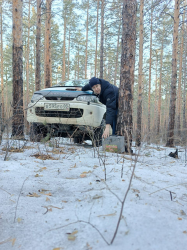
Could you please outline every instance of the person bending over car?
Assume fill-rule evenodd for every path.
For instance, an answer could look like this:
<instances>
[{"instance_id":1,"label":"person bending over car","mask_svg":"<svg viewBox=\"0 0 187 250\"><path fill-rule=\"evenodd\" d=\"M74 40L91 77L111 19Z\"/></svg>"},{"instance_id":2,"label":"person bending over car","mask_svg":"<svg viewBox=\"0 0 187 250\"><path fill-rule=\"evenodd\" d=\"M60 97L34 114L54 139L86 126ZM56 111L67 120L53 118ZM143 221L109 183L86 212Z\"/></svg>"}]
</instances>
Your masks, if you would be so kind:
<instances>
[{"instance_id":1,"label":"person bending over car","mask_svg":"<svg viewBox=\"0 0 187 250\"><path fill-rule=\"evenodd\" d=\"M110 125L111 125L113 130L112 134L115 135L117 119L118 107L118 102L119 88L111 84L107 81L103 79L95 78L97 77L93 77L89 80L89 84L85 85L84 87L80 88L77 87L77 90L81 91L93 90L94 94L98 96L99 100L102 104L106 105L106 127L102 136L103 138L107 138L109 135Z\"/></svg>"}]
</instances>

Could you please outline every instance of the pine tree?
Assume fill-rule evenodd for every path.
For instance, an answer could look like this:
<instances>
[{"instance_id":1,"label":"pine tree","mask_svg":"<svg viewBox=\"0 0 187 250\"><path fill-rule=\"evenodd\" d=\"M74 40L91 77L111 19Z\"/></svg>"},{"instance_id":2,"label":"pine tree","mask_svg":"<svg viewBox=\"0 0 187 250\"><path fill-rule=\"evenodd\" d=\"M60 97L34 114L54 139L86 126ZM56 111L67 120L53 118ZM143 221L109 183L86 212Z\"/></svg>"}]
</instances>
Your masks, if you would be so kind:
<instances>
[{"instance_id":1,"label":"pine tree","mask_svg":"<svg viewBox=\"0 0 187 250\"><path fill-rule=\"evenodd\" d=\"M125 142L127 143L127 147L129 152L132 144L132 130L133 126L132 117L132 90L134 82L134 75L135 59L136 37L136 0L124 0L123 5L122 20L123 24L122 39L122 45L121 66L121 70L119 96L119 107L117 123L117 135L125 135Z\"/></svg>"},{"instance_id":2,"label":"pine tree","mask_svg":"<svg viewBox=\"0 0 187 250\"><path fill-rule=\"evenodd\" d=\"M13 7L12 5L13 13L13 111L12 132L12 136L15 136L21 138L24 136L24 122L23 101L23 64L22 57L23 52L22 35L22 0L17 0L19 1L13 1Z\"/></svg>"}]
</instances>

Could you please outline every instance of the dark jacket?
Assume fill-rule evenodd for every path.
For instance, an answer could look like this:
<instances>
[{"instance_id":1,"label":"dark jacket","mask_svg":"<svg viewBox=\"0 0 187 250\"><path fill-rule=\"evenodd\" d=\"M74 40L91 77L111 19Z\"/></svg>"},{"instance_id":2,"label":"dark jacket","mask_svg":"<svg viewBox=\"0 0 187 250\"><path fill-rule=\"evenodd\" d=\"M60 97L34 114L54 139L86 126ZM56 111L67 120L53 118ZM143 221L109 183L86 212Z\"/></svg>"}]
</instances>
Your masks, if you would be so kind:
<instances>
[{"instance_id":1,"label":"dark jacket","mask_svg":"<svg viewBox=\"0 0 187 250\"><path fill-rule=\"evenodd\" d=\"M116 111L118 108L118 102L119 88L108 82L103 79L99 79L101 86L101 92L99 96L98 96L101 103L104 103L102 104L106 105L106 124L108 124L112 125L116 115ZM90 90L91 88L89 84L86 84L82 89L83 91Z\"/></svg>"}]
</instances>

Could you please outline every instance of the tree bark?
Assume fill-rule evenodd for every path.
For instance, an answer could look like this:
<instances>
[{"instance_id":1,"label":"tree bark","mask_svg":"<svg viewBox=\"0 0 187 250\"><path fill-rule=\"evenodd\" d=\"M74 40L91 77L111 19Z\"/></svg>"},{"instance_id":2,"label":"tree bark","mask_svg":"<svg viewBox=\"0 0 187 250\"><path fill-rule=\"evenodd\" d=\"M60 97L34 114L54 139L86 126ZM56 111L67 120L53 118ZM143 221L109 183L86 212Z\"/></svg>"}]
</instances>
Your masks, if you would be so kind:
<instances>
[{"instance_id":1,"label":"tree bark","mask_svg":"<svg viewBox=\"0 0 187 250\"><path fill-rule=\"evenodd\" d=\"M155 93L154 108L154 121L153 130L156 132L157 131L157 119L158 109L157 111L158 105L158 72L157 74L158 70L157 72L158 64L158 54L156 49L156 67L155 71L156 71L155 88ZM155 132L155 136L156 134Z\"/></svg>"},{"instance_id":2,"label":"tree bark","mask_svg":"<svg viewBox=\"0 0 187 250\"><path fill-rule=\"evenodd\" d=\"M46 15L45 30L45 45L46 43L45 52L45 88L51 87L52 86L51 79L51 8L52 0L46 0L46 7L47 11Z\"/></svg>"},{"instance_id":3,"label":"tree bark","mask_svg":"<svg viewBox=\"0 0 187 250\"><path fill-rule=\"evenodd\" d=\"M86 45L85 60L85 79L87 79L87 67L88 55L87 57L88 53L88 29L89 15L89 0L88 0L87 5L87 14L86 29Z\"/></svg>"},{"instance_id":4,"label":"tree bark","mask_svg":"<svg viewBox=\"0 0 187 250\"><path fill-rule=\"evenodd\" d=\"M97 0L97 14L96 29L96 42L95 57L95 77L97 77L97 51L98 37L98 25L99 11L99 0Z\"/></svg>"},{"instance_id":5,"label":"tree bark","mask_svg":"<svg viewBox=\"0 0 187 250\"><path fill-rule=\"evenodd\" d=\"M27 43L27 47L26 52L27 50L26 59L26 101L23 102L25 106L24 107L27 107L29 102L29 90L30 92L29 83L29 66L30 50L30 0L29 0L28 5L29 5L28 18L28 30L27 39L28 39ZM24 113L25 121L26 133L28 136L29 130L29 123L26 118L26 112L25 108L23 109L25 110Z\"/></svg>"},{"instance_id":6,"label":"tree bark","mask_svg":"<svg viewBox=\"0 0 187 250\"><path fill-rule=\"evenodd\" d=\"M101 34L100 49L100 78L103 78L103 62L104 58L103 60L104 54L104 0L101 0Z\"/></svg>"},{"instance_id":7,"label":"tree bark","mask_svg":"<svg viewBox=\"0 0 187 250\"><path fill-rule=\"evenodd\" d=\"M114 85L116 86L117 73L118 63L118 56L119 46L120 40L119 42L120 38L120 33L121 27L119 24L118 35L117 41L116 54L116 62L115 66L114 81Z\"/></svg>"},{"instance_id":8,"label":"tree bark","mask_svg":"<svg viewBox=\"0 0 187 250\"><path fill-rule=\"evenodd\" d=\"M70 35L71 33L69 29L69 35L68 48L68 79L69 81L70 69L70 44L71 36Z\"/></svg>"},{"instance_id":9,"label":"tree bark","mask_svg":"<svg viewBox=\"0 0 187 250\"><path fill-rule=\"evenodd\" d=\"M162 73L163 57L163 50L164 36L165 28L163 28L162 44L161 50L160 65L160 74L159 85L158 100L158 110L157 125L157 136L159 136L160 131L161 115L161 109L162 93L161 94L162 86Z\"/></svg>"},{"instance_id":10,"label":"tree bark","mask_svg":"<svg viewBox=\"0 0 187 250\"><path fill-rule=\"evenodd\" d=\"M37 19L36 36L36 62L35 79L35 90L37 91L41 89L41 48L40 50L41 46L41 0L37 0Z\"/></svg>"},{"instance_id":11,"label":"tree bark","mask_svg":"<svg viewBox=\"0 0 187 250\"><path fill-rule=\"evenodd\" d=\"M4 103L5 105L4 100L4 81L3 76L4 72L3 61L4 57L3 59L3 20L2 15L3 17L3 11L2 7L3 1L0 2L0 7L1 23L1 102L2 104L1 109L1 113L2 125L4 122L4 109L5 111L4 105L5 107Z\"/></svg>"},{"instance_id":12,"label":"tree bark","mask_svg":"<svg viewBox=\"0 0 187 250\"><path fill-rule=\"evenodd\" d=\"M147 140L149 145L150 144L151 132L151 119L150 115L151 115L150 109L151 103L151 76L152 60L152 35L153 31L152 27L153 15L153 7L152 7L151 12L151 18L150 22L151 20L150 35L150 50L149 67L149 84L148 101L148 140ZM151 5L152 6L152 3Z\"/></svg>"},{"instance_id":13,"label":"tree bark","mask_svg":"<svg viewBox=\"0 0 187 250\"><path fill-rule=\"evenodd\" d=\"M63 6L64 6L64 34L63 49L63 58L62 73L62 81L65 81L66 79L66 60L65 62L66 54L66 17L65 2Z\"/></svg>"},{"instance_id":14,"label":"tree bark","mask_svg":"<svg viewBox=\"0 0 187 250\"><path fill-rule=\"evenodd\" d=\"M13 110L12 131L12 136L14 136L17 138L23 138L24 134L24 122L23 101L23 53L22 32L22 7L23 1L21 0L11 2L13 3L12 7L13 11Z\"/></svg>"},{"instance_id":15,"label":"tree bark","mask_svg":"<svg viewBox=\"0 0 187 250\"><path fill-rule=\"evenodd\" d=\"M119 97L119 105L117 123L117 127L116 131L118 135L125 136L125 143L127 143L127 147L129 152L132 144L132 131L133 127L132 114L132 101L133 99L132 92L134 81L135 56L136 44L136 12L137 4L136 0L123 0L122 21L122 43L121 66L120 80Z\"/></svg>"},{"instance_id":16,"label":"tree bark","mask_svg":"<svg viewBox=\"0 0 187 250\"><path fill-rule=\"evenodd\" d=\"M166 146L172 147L173 145L174 147L174 135L175 117L176 99L176 91L177 73L177 54L178 40L178 36L179 18L179 5L180 1L179 0L175 0L174 20L173 41L172 62L172 71L171 90L170 102L169 113L169 120L167 136L167 141Z\"/></svg>"},{"instance_id":17,"label":"tree bark","mask_svg":"<svg viewBox=\"0 0 187 250\"><path fill-rule=\"evenodd\" d=\"M186 142L186 111L185 113L186 107L186 102L187 104L186 99L186 77L187 77L186 73L187 53L187 26L185 26L184 40L185 45L184 60L184 73L183 90L183 134L182 138L184 139L182 139L184 146ZM187 4L187 1L186 2Z\"/></svg>"},{"instance_id":18,"label":"tree bark","mask_svg":"<svg viewBox=\"0 0 187 250\"><path fill-rule=\"evenodd\" d=\"M181 93L181 89L182 73L182 62L183 56L184 40L184 12L183 14L183 21L181 29L181 38L180 51L179 68L179 76L178 83L177 100L177 117L176 115L177 123L177 134L179 138L178 139L180 138L181 132L181 98L182 100L181 95L182 95Z\"/></svg>"},{"instance_id":19,"label":"tree bark","mask_svg":"<svg viewBox=\"0 0 187 250\"><path fill-rule=\"evenodd\" d=\"M143 16L144 0L141 0L140 3L140 23L139 40L139 65L138 82L138 95L137 112L137 124L136 141L136 145L139 146L141 145L141 136L142 130L141 126L142 118L142 78L143 56Z\"/></svg>"}]
</instances>

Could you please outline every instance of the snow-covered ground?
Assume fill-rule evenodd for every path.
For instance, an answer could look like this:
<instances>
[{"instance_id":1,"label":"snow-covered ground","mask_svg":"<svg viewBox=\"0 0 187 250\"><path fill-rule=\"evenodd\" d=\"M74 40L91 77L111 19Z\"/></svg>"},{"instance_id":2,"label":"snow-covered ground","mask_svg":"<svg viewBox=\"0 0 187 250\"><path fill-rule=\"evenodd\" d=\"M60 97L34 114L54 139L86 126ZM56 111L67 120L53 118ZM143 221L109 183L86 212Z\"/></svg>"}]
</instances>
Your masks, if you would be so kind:
<instances>
[{"instance_id":1,"label":"snow-covered ground","mask_svg":"<svg viewBox=\"0 0 187 250\"><path fill-rule=\"evenodd\" d=\"M10 152L6 151L7 141L3 140L0 150L0 250L16 249L21 250L52 250L56 249L89 250L111 249L124 250L187 250L187 164L186 160L187 154L185 148L179 149L179 160L167 156L174 149L154 145L148 146L143 145L139 154L131 187L125 202L118 232L112 246L110 244L115 232L121 208L121 203L127 190L135 161L135 156L110 153L105 153L99 148L100 158L97 151L89 145L79 146L65 140L61 140L57 148L55 140L45 144L15 141L9 141ZM12 152L20 148L22 152ZM105 177L104 164L106 168L106 182Z\"/></svg>"}]
</instances>

